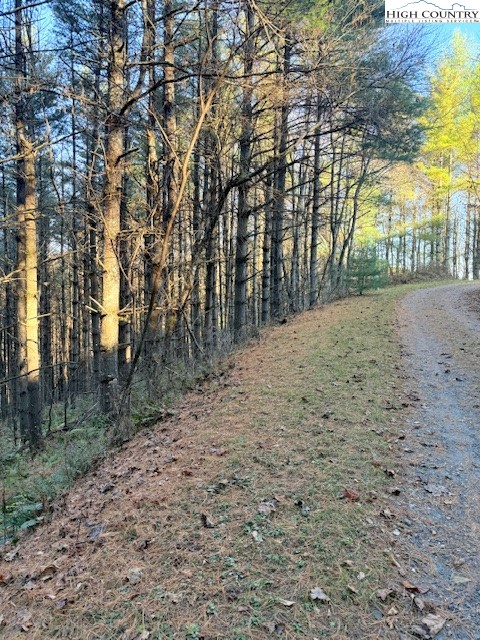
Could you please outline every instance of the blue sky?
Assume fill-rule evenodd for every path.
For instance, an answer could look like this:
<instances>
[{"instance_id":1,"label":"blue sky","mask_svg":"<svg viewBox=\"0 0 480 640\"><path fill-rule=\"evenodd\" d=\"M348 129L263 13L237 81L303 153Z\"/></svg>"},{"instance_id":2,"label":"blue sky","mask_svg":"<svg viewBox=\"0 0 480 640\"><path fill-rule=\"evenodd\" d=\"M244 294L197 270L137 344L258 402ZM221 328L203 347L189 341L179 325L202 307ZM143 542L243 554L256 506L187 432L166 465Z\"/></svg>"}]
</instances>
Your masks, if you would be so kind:
<instances>
[{"instance_id":1,"label":"blue sky","mask_svg":"<svg viewBox=\"0 0 480 640\"><path fill-rule=\"evenodd\" d=\"M467 37L472 44L470 48L471 56L475 59L480 59L480 23L470 24L444 24L435 25L432 29L432 34L434 37L435 43L430 62L433 66L436 60L441 57L446 49L448 50L452 37L455 32L459 32L463 35Z\"/></svg>"},{"instance_id":2,"label":"blue sky","mask_svg":"<svg viewBox=\"0 0 480 640\"><path fill-rule=\"evenodd\" d=\"M438 31L441 38L445 37L445 40L449 40L454 32L454 31L458 30L478 43L480 42L480 23L448 24L445 23L436 25L435 28Z\"/></svg>"}]
</instances>

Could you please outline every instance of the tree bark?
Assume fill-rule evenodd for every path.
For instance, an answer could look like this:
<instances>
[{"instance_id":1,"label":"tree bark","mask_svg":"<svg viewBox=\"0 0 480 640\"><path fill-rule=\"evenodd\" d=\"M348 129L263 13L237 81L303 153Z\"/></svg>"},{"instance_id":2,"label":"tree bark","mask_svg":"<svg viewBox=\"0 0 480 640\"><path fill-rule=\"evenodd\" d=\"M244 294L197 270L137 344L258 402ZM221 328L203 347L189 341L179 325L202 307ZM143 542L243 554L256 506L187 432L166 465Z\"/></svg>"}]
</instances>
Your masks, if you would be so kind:
<instances>
[{"instance_id":1,"label":"tree bark","mask_svg":"<svg viewBox=\"0 0 480 640\"><path fill-rule=\"evenodd\" d=\"M26 67L26 53L23 38L24 26L22 0L15 0L15 49L16 95L15 124L18 159L16 172L17 204L17 267L19 276L17 282L17 306L19 374L19 399L20 427L23 440L29 442L32 448L38 448L42 442L41 421L39 330L38 322L37 241L37 216L38 212L36 192L35 155L34 143L29 139L27 128L27 107L25 95L27 78Z\"/></svg>"},{"instance_id":2,"label":"tree bark","mask_svg":"<svg viewBox=\"0 0 480 640\"><path fill-rule=\"evenodd\" d=\"M272 187L270 178L268 178L265 186L264 229L262 251L262 290L261 313L261 320L262 324L266 324L270 317L271 270L271 240L272 218L271 210L272 204Z\"/></svg>"},{"instance_id":3,"label":"tree bark","mask_svg":"<svg viewBox=\"0 0 480 640\"><path fill-rule=\"evenodd\" d=\"M314 150L313 183L312 217L310 251L309 278L309 304L311 308L317 303L319 291L318 278L318 242L320 226L320 196L321 186L320 182L321 168L320 139L320 132L318 129L315 135ZM317 127L321 117L321 111L320 96L317 94Z\"/></svg>"},{"instance_id":4,"label":"tree bark","mask_svg":"<svg viewBox=\"0 0 480 640\"><path fill-rule=\"evenodd\" d=\"M248 319L247 292L248 284L248 226L250 211L248 199L250 186L247 178L250 172L252 139L253 133L253 109L252 105L253 89L253 79L252 75L254 59L254 13L249 1L244 2L245 26L244 66L243 68L244 82L241 113L242 119L242 129L240 139L240 183L238 193L237 225L235 267L234 304L234 342L240 342L245 338Z\"/></svg>"},{"instance_id":5,"label":"tree bark","mask_svg":"<svg viewBox=\"0 0 480 640\"><path fill-rule=\"evenodd\" d=\"M105 179L103 201L104 242L102 262L103 270L103 278L102 315L100 341L101 361L101 410L108 415L114 411L115 388L118 384L118 353L120 298L120 268L118 252L118 244L120 229L120 217L122 197L122 183L125 124L121 111L124 101L124 74L126 58L125 25L125 0L111 0L110 27L110 44L108 78L109 82L108 111L105 138Z\"/></svg>"},{"instance_id":6,"label":"tree bark","mask_svg":"<svg viewBox=\"0 0 480 640\"><path fill-rule=\"evenodd\" d=\"M272 271L272 286L271 315L275 318L280 318L284 312L283 305L283 289L284 285L283 278L283 230L285 210L285 191L287 166L288 118L290 110L288 84L288 78L290 71L290 63L292 52L292 46L289 40L289 34L286 34L282 52L282 58L279 62L279 71L281 86L281 104L280 109L277 113L277 121L275 129L275 152L276 156L274 180L273 205Z\"/></svg>"}]
</instances>

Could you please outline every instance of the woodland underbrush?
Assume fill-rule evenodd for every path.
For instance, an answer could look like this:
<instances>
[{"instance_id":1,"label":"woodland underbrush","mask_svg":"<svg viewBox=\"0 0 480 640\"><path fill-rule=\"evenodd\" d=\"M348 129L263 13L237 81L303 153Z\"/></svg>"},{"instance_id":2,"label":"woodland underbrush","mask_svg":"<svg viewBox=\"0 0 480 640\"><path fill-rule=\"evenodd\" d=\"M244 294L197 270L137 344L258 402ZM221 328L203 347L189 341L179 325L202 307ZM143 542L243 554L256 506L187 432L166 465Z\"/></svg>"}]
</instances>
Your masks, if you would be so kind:
<instances>
[{"instance_id":1,"label":"woodland underbrush","mask_svg":"<svg viewBox=\"0 0 480 640\"><path fill-rule=\"evenodd\" d=\"M115 454L115 450L133 437L141 430L168 419L176 414L174 406L186 391L221 374L221 363L232 350L232 345L222 343L213 356L189 361L174 361L150 371L140 370L132 386L125 411L113 420L109 420L99 412L98 404L92 394L77 397L73 406L68 402L51 404L45 413L42 429L43 443L40 449L32 452L27 445L22 445L19 434L14 435L10 422L0 422L0 477L2 497L2 516L0 522L0 543L18 539L21 533L36 527L47 519L51 503L70 489L76 480Z\"/></svg>"},{"instance_id":2,"label":"woodland underbrush","mask_svg":"<svg viewBox=\"0 0 480 640\"><path fill-rule=\"evenodd\" d=\"M429 282L454 281L454 279L447 268L440 265L431 265L417 269L414 271L407 270L396 273L392 273L390 276L390 281L393 286Z\"/></svg>"}]
</instances>

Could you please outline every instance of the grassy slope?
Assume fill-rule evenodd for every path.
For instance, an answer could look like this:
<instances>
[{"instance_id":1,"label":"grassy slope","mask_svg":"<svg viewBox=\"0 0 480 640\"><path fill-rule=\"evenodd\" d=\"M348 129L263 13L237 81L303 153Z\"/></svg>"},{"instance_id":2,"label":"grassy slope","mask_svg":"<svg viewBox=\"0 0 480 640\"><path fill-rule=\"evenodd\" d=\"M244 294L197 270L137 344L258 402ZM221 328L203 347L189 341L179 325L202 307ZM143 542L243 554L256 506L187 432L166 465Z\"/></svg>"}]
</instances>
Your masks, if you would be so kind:
<instances>
[{"instance_id":1,"label":"grassy slope","mask_svg":"<svg viewBox=\"0 0 480 640\"><path fill-rule=\"evenodd\" d=\"M409 597L397 597L394 611L377 597L376 590L399 581L392 559L395 523L379 515L389 500L385 497L395 482L397 426L405 402L398 379L399 348L393 332L395 302L409 286L331 304L265 333L260 343L236 354L226 371L185 397L177 417L139 435L110 461L78 483L49 523L22 541L12 562L2 562L0 596L4 637L23 637L22 624L33 638L60 637L73 639L106 638L227 638L235 640L281 636L287 638L395 638L409 612ZM330 604L310 601L309 590L319 586L330 596ZM275 512L259 513L259 504L274 502ZM341 497L349 489L359 501Z\"/></svg>"}]
</instances>

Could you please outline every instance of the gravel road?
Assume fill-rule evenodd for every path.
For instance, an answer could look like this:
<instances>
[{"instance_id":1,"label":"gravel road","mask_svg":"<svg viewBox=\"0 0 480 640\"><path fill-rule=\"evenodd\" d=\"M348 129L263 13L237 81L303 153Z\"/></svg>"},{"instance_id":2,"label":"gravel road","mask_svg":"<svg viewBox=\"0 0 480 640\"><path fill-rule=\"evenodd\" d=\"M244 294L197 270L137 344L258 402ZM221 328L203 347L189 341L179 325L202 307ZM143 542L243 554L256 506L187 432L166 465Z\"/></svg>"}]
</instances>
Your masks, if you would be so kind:
<instances>
[{"instance_id":1,"label":"gravel road","mask_svg":"<svg viewBox=\"0 0 480 640\"><path fill-rule=\"evenodd\" d=\"M410 569L415 571L420 583L430 589L425 596L448 621L435 639L480 640L480 286L470 284L455 285L413 291L402 301L399 315L404 364L408 377L408 385L416 401L405 428L405 437L399 444L404 463L405 483L396 505L402 521L402 537L398 544Z\"/></svg>"}]
</instances>

